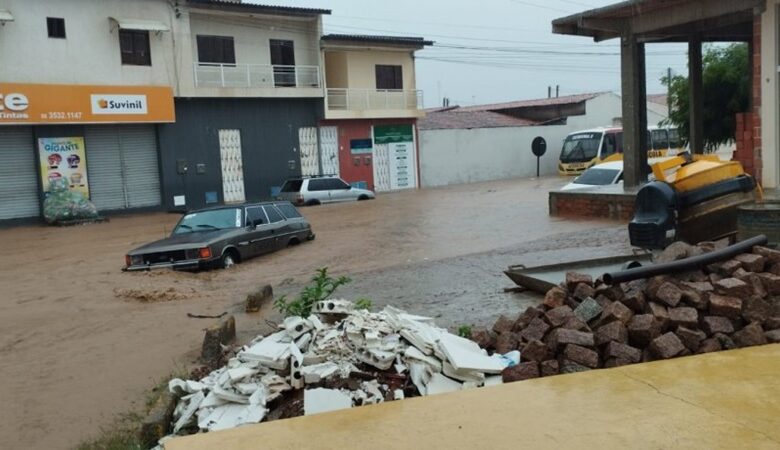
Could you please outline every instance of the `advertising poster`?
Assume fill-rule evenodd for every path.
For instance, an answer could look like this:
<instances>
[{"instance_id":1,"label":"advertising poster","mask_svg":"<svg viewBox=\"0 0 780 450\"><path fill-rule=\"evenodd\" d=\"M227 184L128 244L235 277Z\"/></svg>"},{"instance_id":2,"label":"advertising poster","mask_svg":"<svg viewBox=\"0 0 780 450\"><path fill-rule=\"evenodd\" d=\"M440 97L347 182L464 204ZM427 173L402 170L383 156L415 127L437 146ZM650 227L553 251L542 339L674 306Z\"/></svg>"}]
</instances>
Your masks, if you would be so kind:
<instances>
[{"instance_id":1,"label":"advertising poster","mask_svg":"<svg viewBox=\"0 0 780 450\"><path fill-rule=\"evenodd\" d=\"M415 162L412 150L412 143L393 143L389 145L391 175L390 180L391 190L414 188L416 183L415 170Z\"/></svg>"},{"instance_id":2,"label":"advertising poster","mask_svg":"<svg viewBox=\"0 0 780 450\"><path fill-rule=\"evenodd\" d=\"M59 137L57 138L40 138L38 142L39 148L41 177L44 194L48 194L50 181L64 177L68 179L71 190L81 192L89 199L89 190L87 176L84 137Z\"/></svg>"}]
</instances>

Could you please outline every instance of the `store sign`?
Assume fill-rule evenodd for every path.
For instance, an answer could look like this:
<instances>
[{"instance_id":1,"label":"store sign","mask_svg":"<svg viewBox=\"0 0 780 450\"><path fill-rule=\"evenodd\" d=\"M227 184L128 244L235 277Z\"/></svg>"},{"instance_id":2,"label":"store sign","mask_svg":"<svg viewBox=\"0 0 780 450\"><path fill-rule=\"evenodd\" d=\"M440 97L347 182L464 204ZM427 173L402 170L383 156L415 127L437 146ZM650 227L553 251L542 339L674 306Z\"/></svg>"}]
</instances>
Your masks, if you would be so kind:
<instances>
[{"instance_id":1,"label":"store sign","mask_svg":"<svg viewBox=\"0 0 780 450\"><path fill-rule=\"evenodd\" d=\"M374 144L387 144L397 142L413 142L413 129L412 125L391 125L387 126L374 126Z\"/></svg>"},{"instance_id":2,"label":"store sign","mask_svg":"<svg viewBox=\"0 0 780 450\"><path fill-rule=\"evenodd\" d=\"M168 123L175 122L175 114L172 89L168 87L150 86L100 86L0 83L0 125L75 123Z\"/></svg>"},{"instance_id":3,"label":"store sign","mask_svg":"<svg viewBox=\"0 0 780 450\"><path fill-rule=\"evenodd\" d=\"M92 114L142 114L144 115L148 113L147 102L147 95L117 95L91 94Z\"/></svg>"},{"instance_id":4,"label":"store sign","mask_svg":"<svg viewBox=\"0 0 780 450\"><path fill-rule=\"evenodd\" d=\"M389 144L390 166L391 177L390 178L390 188L393 190L414 188L416 183L415 169L416 167L412 143L393 143Z\"/></svg>"},{"instance_id":5,"label":"store sign","mask_svg":"<svg viewBox=\"0 0 780 450\"><path fill-rule=\"evenodd\" d=\"M371 139L351 139L350 142L350 148L351 154L371 154L373 151L373 144Z\"/></svg>"},{"instance_id":6,"label":"store sign","mask_svg":"<svg viewBox=\"0 0 780 450\"><path fill-rule=\"evenodd\" d=\"M60 137L58 138L40 138L38 142L40 161L40 173L44 194L49 193L49 186L52 181L63 178L67 179L71 190L79 191L89 199L89 190L85 152L84 137Z\"/></svg>"}]
</instances>

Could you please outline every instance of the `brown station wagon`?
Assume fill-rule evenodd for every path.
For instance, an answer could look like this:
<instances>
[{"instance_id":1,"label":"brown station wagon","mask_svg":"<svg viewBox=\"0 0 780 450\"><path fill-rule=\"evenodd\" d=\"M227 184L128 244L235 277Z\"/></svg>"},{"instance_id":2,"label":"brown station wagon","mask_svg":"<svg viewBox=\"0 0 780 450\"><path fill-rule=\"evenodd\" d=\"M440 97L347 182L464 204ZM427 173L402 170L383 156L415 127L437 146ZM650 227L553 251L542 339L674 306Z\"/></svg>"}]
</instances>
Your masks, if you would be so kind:
<instances>
[{"instance_id":1,"label":"brown station wagon","mask_svg":"<svg viewBox=\"0 0 780 450\"><path fill-rule=\"evenodd\" d=\"M216 207L189 212L182 217L169 237L144 245L127 253L125 271L147 270L155 268L196 269L217 267L226 268L252 257L271 252L315 238L308 222L291 203L281 201Z\"/></svg>"}]
</instances>

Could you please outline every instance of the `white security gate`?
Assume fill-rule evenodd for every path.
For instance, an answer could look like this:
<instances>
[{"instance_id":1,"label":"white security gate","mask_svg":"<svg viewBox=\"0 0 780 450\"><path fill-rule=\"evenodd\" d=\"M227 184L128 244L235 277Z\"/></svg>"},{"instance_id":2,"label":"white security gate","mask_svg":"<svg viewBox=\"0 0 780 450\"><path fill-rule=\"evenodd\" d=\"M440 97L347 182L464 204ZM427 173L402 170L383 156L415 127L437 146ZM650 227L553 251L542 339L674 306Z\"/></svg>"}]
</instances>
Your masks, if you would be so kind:
<instances>
[{"instance_id":1,"label":"white security gate","mask_svg":"<svg viewBox=\"0 0 780 450\"><path fill-rule=\"evenodd\" d=\"M377 192L385 192L391 190L390 173L390 167L389 144L375 144L373 150L374 150L373 159L373 165L374 187Z\"/></svg>"},{"instance_id":2,"label":"white security gate","mask_svg":"<svg viewBox=\"0 0 780 450\"><path fill-rule=\"evenodd\" d=\"M219 130L219 138L223 187L224 203L245 202L244 178L242 160L242 150L240 134L240 130L234 129L223 129Z\"/></svg>"},{"instance_id":3,"label":"white security gate","mask_svg":"<svg viewBox=\"0 0 780 450\"><path fill-rule=\"evenodd\" d=\"M28 127L0 127L0 180L0 220L38 216L40 214L38 176L36 168L32 128Z\"/></svg>"},{"instance_id":4,"label":"white security gate","mask_svg":"<svg viewBox=\"0 0 780 450\"><path fill-rule=\"evenodd\" d=\"M335 126L327 126L319 128L320 144L320 150L322 169L322 174L340 176L338 152L338 128Z\"/></svg>"},{"instance_id":5,"label":"white security gate","mask_svg":"<svg viewBox=\"0 0 780 450\"><path fill-rule=\"evenodd\" d=\"M302 176L314 176L320 174L319 165L319 157L317 133L317 127L303 127L299 129L299 140L301 164Z\"/></svg>"},{"instance_id":6,"label":"white security gate","mask_svg":"<svg viewBox=\"0 0 780 450\"><path fill-rule=\"evenodd\" d=\"M141 207L156 206L160 204L160 185L157 146L155 129L153 125L131 125L123 126L102 125L85 127L86 159L91 200L99 210L112 210Z\"/></svg>"}]
</instances>

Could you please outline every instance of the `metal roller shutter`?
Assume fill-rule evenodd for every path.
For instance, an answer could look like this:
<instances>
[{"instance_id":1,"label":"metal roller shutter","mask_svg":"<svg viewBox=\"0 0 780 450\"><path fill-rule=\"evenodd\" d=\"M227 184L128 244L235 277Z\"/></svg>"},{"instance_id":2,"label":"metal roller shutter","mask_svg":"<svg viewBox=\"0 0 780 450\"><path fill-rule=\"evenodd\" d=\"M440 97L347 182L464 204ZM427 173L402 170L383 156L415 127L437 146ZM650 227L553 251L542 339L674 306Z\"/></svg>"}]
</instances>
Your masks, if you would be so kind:
<instances>
[{"instance_id":1,"label":"metal roller shutter","mask_svg":"<svg viewBox=\"0 0 780 450\"><path fill-rule=\"evenodd\" d=\"M160 205L160 187L155 126L143 125L132 126L93 126L85 128L85 139L91 198L93 202L99 210L108 210Z\"/></svg>"},{"instance_id":2,"label":"metal roller shutter","mask_svg":"<svg viewBox=\"0 0 780 450\"><path fill-rule=\"evenodd\" d=\"M40 215L40 204L38 178L35 159L33 135L31 127L0 127L0 220L17 218L34 217Z\"/></svg>"}]
</instances>

